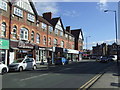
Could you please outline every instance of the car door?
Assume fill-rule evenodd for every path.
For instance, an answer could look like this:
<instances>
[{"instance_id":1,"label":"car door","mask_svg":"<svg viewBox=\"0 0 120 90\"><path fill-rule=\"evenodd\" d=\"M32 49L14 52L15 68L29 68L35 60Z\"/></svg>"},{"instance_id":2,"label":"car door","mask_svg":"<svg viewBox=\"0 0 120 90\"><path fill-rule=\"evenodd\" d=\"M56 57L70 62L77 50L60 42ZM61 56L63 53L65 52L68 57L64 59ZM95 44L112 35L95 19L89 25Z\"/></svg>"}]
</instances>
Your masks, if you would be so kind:
<instances>
[{"instance_id":1,"label":"car door","mask_svg":"<svg viewBox=\"0 0 120 90\"><path fill-rule=\"evenodd\" d=\"M33 59L31 58L29 58L25 60L27 64L26 69L31 69L33 66Z\"/></svg>"}]
</instances>

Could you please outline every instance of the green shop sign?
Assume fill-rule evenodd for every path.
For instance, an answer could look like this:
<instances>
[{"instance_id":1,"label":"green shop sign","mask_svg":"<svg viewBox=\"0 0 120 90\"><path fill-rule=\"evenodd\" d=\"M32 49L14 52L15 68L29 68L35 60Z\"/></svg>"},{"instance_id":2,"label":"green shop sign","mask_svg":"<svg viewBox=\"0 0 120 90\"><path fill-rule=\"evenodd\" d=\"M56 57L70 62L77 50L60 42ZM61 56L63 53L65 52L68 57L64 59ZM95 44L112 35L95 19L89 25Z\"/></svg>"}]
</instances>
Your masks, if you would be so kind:
<instances>
[{"instance_id":1,"label":"green shop sign","mask_svg":"<svg viewBox=\"0 0 120 90\"><path fill-rule=\"evenodd\" d=\"M9 40L1 39L0 40L0 49L9 49Z\"/></svg>"}]
</instances>

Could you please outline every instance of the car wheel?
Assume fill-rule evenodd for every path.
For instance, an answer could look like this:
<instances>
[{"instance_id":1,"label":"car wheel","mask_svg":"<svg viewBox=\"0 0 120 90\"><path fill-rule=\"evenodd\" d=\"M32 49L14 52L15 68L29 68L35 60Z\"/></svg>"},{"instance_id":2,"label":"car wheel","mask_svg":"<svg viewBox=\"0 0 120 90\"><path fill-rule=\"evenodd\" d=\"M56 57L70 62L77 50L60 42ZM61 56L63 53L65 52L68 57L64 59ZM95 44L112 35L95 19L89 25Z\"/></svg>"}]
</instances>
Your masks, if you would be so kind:
<instances>
[{"instance_id":1,"label":"car wheel","mask_svg":"<svg viewBox=\"0 0 120 90\"><path fill-rule=\"evenodd\" d=\"M33 70L36 70L37 68L37 66L35 64L33 67Z\"/></svg>"},{"instance_id":2,"label":"car wheel","mask_svg":"<svg viewBox=\"0 0 120 90\"><path fill-rule=\"evenodd\" d=\"M7 68L3 68L1 73L2 75L6 73L7 73Z\"/></svg>"},{"instance_id":3,"label":"car wheel","mask_svg":"<svg viewBox=\"0 0 120 90\"><path fill-rule=\"evenodd\" d=\"M63 65L65 65L64 61L62 64Z\"/></svg>"},{"instance_id":4,"label":"car wheel","mask_svg":"<svg viewBox=\"0 0 120 90\"><path fill-rule=\"evenodd\" d=\"M23 71L23 68L21 67L19 67L19 72Z\"/></svg>"}]
</instances>

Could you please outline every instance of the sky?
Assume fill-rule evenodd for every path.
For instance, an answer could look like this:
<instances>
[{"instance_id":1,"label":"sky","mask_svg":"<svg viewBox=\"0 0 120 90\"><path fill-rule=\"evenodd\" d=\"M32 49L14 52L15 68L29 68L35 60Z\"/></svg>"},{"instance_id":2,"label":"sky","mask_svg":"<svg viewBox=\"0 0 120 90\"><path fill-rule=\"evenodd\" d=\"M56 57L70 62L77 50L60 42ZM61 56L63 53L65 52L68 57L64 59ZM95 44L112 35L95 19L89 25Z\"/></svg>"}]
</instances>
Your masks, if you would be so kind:
<instances>
[{"instance_id":1,"label":"sky","mask_svg":"<svg viewBox=\"0 0 120 90\"><path fill-rule=\"evenodd\" d=\"M71 26L71 29L82 29L84 37L84 49L86 49L86 36L88 41L87 47L88 45L88 49L92 49L92 46L95 46L97 43L100 44L104 42L108 44L113 44L111 43L115 42L115 32L114 17L114 13L112 12L108 12L106 13L103 11L107 9L112 10L118 10L118 3L116 2L107 2L107 0L99 0L101 1L93 2L59 2L36 2L34 3L37 10L40 16L41 15L45 12L52 12L53 14L53 18L56 17L61 17L62 21L63 21L64 27L69 26Z\"/></svg>"}]
</instances>

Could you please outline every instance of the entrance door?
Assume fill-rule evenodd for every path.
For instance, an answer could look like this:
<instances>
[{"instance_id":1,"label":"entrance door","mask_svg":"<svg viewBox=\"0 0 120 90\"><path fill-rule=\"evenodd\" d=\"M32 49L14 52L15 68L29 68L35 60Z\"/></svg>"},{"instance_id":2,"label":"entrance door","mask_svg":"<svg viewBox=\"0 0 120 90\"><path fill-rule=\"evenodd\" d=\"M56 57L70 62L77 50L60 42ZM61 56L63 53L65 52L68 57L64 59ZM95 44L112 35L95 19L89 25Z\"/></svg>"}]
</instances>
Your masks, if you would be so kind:
<instances>
[{"instance_id":1,"label":"entrance door","mask_svg":"<svg viewBox=\"0 0 120 90\"><path fill-rule=\"evenodd\" d=\"M10 60L9 64L11 64L14 60L14 52L10 52Z\"/></svg>"}]
</instances>

